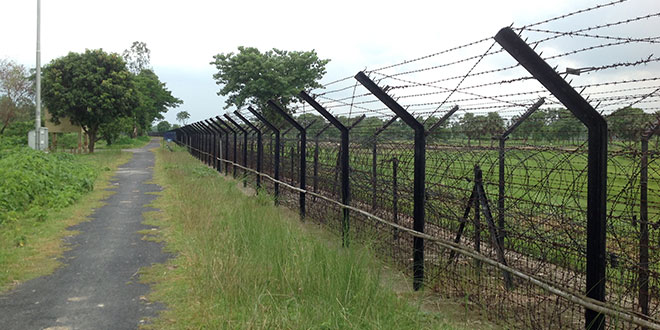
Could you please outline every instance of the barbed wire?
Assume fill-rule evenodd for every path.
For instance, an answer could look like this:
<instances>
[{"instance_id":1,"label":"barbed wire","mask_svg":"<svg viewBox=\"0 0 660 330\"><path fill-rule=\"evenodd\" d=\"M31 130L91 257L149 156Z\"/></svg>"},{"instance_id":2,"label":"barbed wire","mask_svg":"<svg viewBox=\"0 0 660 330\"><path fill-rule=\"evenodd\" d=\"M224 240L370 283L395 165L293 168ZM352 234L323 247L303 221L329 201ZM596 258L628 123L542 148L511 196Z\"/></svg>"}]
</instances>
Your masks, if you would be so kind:
<instances>
[{"instance_id":1,"label":"barbed wire","mask_svg":"<svg viewBox=\"0 0 660 330\"><path fill-rule=\"evenodd\" d=\"M660 43L660 40L656 40L660 37L632 38L634 37L617 37L605 35L590 34L582 33L575 31L556 31L543 29L527 28L526 31L554 34L562 36L567 36L572 37L574 36L591 38L612 40L625 41L629 43L635 42L646 43L650 43L654 44L656 43ZM653 14L654 17L659 14Z\"/></svg>"},{"instance_id":2,"label":"barbed wire","mask_svg":"<svg viewBox=\"0 0 660 330\"><path fill-rule=\"evenodd\" d=\"M526 28L536 26L563 19L576 15L607 7L617 5L629 0L616 0L611 2L590 7L564 14L537 22L525 25L521 28Z\"/></svg>"}]
</instances>

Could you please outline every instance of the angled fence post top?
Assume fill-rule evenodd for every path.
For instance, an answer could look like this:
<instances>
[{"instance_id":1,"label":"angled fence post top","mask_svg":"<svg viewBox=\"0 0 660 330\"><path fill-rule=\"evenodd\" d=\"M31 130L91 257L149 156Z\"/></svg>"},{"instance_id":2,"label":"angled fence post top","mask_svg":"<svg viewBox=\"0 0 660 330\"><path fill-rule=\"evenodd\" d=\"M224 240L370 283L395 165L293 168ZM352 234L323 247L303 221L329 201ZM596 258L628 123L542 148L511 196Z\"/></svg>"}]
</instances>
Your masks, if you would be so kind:
<instances>
[{"instance_id":1,"label":"angled fence post top","mask_svg":"<svg viewBox=\"0 0 660 330\"><path fill-rule=\"evenodd\" d=\"M500 138L505 139L520 125L537 110L545 103L545 98L541 97L538 101L531 106L522 116L504 132L500 137Z\"/></svg>"},{"instance_id":2,"label":"angled fence post top","mask_svg":"<svg viewBox=\"0 0 660 330\"><path fill-rule=\"evenodd\" d=\"M313 119L313 120L305 125L304 124L304 129L306 130L311 127L311 126L317 122L317 119Z\"/></svg>"},{"instance_id":3,"label":"angled fence post top","mask_svg":"<svg viewBox=\"0 0 660 330\"><path fill-rule=\"evenodd\" d=\"M586 296L601 301L606 301L607 261L607 250L606 246L607 234L607 216L606 212L607 196L607 124L604 118L546 62L509 27L500 30L495 37L496 41L522 66L582 122L588 129L587 191L586 262ZM590 308L585 308L585 327L592 329L604 329L606 321L604 315Z\"/></svg>"},{"instance_id":4,"label":"angled fence post top","mask_svg":"<svg viewBox=\"0 0 660 330\"><path fill-rule=\"evenodd\" d=\"M228 115L230 114L224 114L225 118L239 130L244 134L247 134L247 130L246 130L239 124Z\"/></svg>"},{"instance_id":5,"label":"angled fence post top","mask_svg":"<svg viewBox=\"0 0 660 330\"><path fill-rule=\"evenodd\" d=\"M262 132L254 125L242 115L238 111L234 111L234 114L249 127L256 132L258 133Z\"/></svg>"},{"instance_id":6,"label":"angled fence post top","mask_svg":"<svg viewBox=\"0 0 660 330\"><path fill-rule=\"evenodd\" d=\"M293 129L297 127L294 126L291 126L289 127L285 130L282 132L281 131L281 136L283 137L293 130ZM285 128L283 127L280 130ZM285 126L286 128L286 125Z\"/></svg>"},{"instance_id":7,"label":"angled fence post top","mask_svg":"<svg viewBox=\"0 0 660 330\"><path fill-rule=\"evenodd\" d=\"M268 100L268 105L273 109L282 115L283 118L298 130L302 132L306 129L301 125L289 114L281 107L271 100Z\"/></svg>"},{"instance_id":8,"label":"angled fence post top","mask_svg":"<svg viewBox=\"0 0 660 330\"><path fill-rule=\"evenodd\" d=\"M439 127L445 122L459 109L458 105L456 105L446 113L440 118L438 122L434 123L428 130L426 134L429 135Z\"/></svg>"},{"instance_id":9,"label":"angled fence post top","mask_svg":"<svg viewBox=\"0 0 660 330\"><path fill-rule=\"evenodd\" d=\"M223 128L216 122L211 118L212 119L209 119L210 124L218 130L223 134L228 134L228 131Z\"/></svg>"},{"instance_id":10,"label":"angled fence post top","mask_svg":"<svg viewBox=\"0 0 660 330\"><path fill-rule=\"evenodd\" d=\"M346 127L338 120L331 114L313 98L304 91L302 91L298 94L316 110L334 126L338 129L342 131L348 131L348 128Z\"/></svg>"},{"instance_id":11,"label":"angled fence post top","mask_svg":"<svg viewBox=\"0 0 660 330\"><path fill-rule=\"evenodd\" d=\"M323 134L329 127L334 126L330 122L325 125L316 133L315 138L319 138L321 134Z\"/></svg>"},{"instance_id":12,"label":"angled fence post top","mask_svg":"<svg viewBox=\"0 0 660 330\"><path fill-rule=\"evenodd\" d=\"M399 118L399 116L395 114L392 118L376 131L373 135L375 137L379 135L384 131Z\"/></svg>"},{"instance_id":13,"label":"angled fence post top","mask_svg":"<svg viewBox=\"0 0 660 330\"><path fill-rule=\"evenodd\" d=\"M648 141L651 137L655 135L660 134L660 118L658 118L657 122L656 122L649 127L642 135L642 139L646 140Z\"/></svg>"},{"instance_id":14,"label":"angled fence post top","mask_svg":"<svg viewBox=\"0 0 660 330\"><path fill-rule=\"evenodd\" d=\"M362 114L364 115L360 115L362 116L356 118L355 120L348 128L349 132L351 130L366 118L366 115Z\"/></svg>"},{"instance_id":15,"label":"angled fence post top","mask_svg":"<svg viewBox=\"0 0 660 330\"><path fill-rule=\"evenodd\" d=\"M237 133L235 129L224 121L220 116L216 116L217 121L222 124L234 134L236 134Z\"/></svg>"},{"instance_id":16,"label":"angled fence post top","mask_svg":"<svg viewBox=\"0 0 660 330\"><path fill-rule=\"evenodd\" d=\"M407 111L402 107L390 96L384 91L363 72L361 71L354 77L359 82L366 88L397 115L407 124L415 130L423 131L425 127Z\"/></svg>"},{"instance_id":17,"label":"angled fence post top","mask_svg":"<svg viewBox=\"0 0 660 330\"><path fill-rule=\"evenodd\" d=\"M271 123L264 117L250 106L247 109L265 125L271 130L279 134L280 130L275 126Z\"/></svg>"},{"instance_id":18,"label":"angled fence post top","mask_svg":"<svg viewBox=\"0 0 660 330\"><path fill-rule=\"evenodd\" d=\"M528 45L509 27L505 27L500 30L494 38L509 54L513 57L561 102L584 124L589 128L602 129L608 127L604 118L548 64L538 56L534 58L520 55L526 53L532 53L536 54L532 48Z\"/></svg>"},{"instance_id":19,"label":"angled fence post top","mask_svg":"<svg viewBox=\"0 0 660 330\"><path fill-rule=\"evenodd\" d=\"M203 131L200 125L198 124L200 123L193 123L192 126L197 132L198 133L202 133Z\"/></svg>"},{"instance_id":20,"label":"angled fence post top","mask_svg":"<svg viewBox=\"0 0 660 330\"><path fill-rule=\"evenodd\" d=\"M213 122L209 119L208 119L204 121L209 129L214 133L223 134L211 123Z\"/></svg>"}]
</instances>

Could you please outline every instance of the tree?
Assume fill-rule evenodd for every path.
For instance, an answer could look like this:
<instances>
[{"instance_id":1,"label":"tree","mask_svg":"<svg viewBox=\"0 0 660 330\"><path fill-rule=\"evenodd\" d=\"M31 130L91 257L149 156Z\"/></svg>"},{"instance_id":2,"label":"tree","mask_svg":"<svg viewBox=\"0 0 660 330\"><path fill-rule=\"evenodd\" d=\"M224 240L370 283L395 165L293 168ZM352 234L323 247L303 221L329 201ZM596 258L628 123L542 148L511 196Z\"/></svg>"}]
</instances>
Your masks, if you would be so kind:
<instances>
[{"instance_id":1,"label":"tree","mask_svg":"<svg viewBox=\"0 0 660 330\"><path fill-rule=\"evenodd\" d=\"M173 96L170 91L166 88L166 84L161 82L156 74L151 69L145 69L135 76L135 86L139 101L138 105L134 111L133 119L136 128L143 132L147 130L154 120L160 120L164 119L162 114L168 111L169 108L175 108L184 102ZM135 138L137 132L133 131L133 134Z\"/></svg>"},{"instance_id":2,"label":"tree","mask_svg":"<svg viewBox=\"0 0 660 330\"><path fill-rule=\"evenodd\" d=\"M478 138L479 134L479 125L477 117L472 113L465 113L459 122L462 133L466 136L468 140L467 144L470 145L470 141L475 138Z\"/></svg>"},{"instance_id":3,"label":"tree","mask_svg":"<svg viewBox=\"0 0 660 330\"><path fill-rule=\"evenodd\" d=\"M13 122L17 120L25 120L29 119L30 111L33 106L33 84L30 80L28 71L25 67L10 60L0 60L0 120L1 122L0 135L4 133L5 129Z\"/></svg>"},{"instance_id":4,"label":"tree","mask_svg":"<svg viewBox=\"0 0 660 330\"><path fill-rule=\"evenodd\" d=\"M629 107L625 107L615 111L606 117L610 134L610 140L614 137L622 140L633 141L639 141L642 134L648 125L653 119L653 115L645 113L642 109Z\"/></svg>"},{"instance_id":5,"label":"tree","mask_svg":"<svg viewBox=\"0 0 660 330\"><path fill-rule=\"evenodd\" d=\"M190 114L186 111L179 111L176 116L176 120L179 121L184 127L187 123L187 121L190 117Z\"/></svg>"},{"instance_id":6,"label":"tree","mask_svg":"<svg viewBox=\"0 0 660 330\"><path fill-rule=\"evenodd\" d=\"M43 70L43 99L51 114L53 122L58 123L61 117L68 117L73 124L80 125L90 138L89 147L90 152L94 152L94 144L99 138L99 129L104 125L108 124L121 117L130 117L137 106L139 101L133 83L133 75L127 70L126 65L122 58L116 53L109 54L100 49L96 50L87 50L83 53L71 53L50 62Z\"/></svg>"},{"instance_id":7,"label":"tree","mask_svg":"<svg viewBox=\"0 0 660 330\"><path fill-rule=\"evenodd\" d=\"M107 146L111 145L119 138L122 133L126 133L131 131L133 127L133 119L130 117L119 117L114 120L101 126L100 126L98 134L100 138L104 139Z\"/></svg>"},{"instance_id":8,"label":"tree","mask_svg":"<svg viewBox=\"0 0 660 330\"><path fill-rule=\"evenodd\" d=\"M548 109L547 114L548 126L546 127L548 134L558 140L565 140L574 142L586 133L586 128L568 109Z\"/></svg>"},{"instance_id":9,"label":"tree","mask_svg":"<svg viewBox=\"0 0 660 330\"><path fill-rule=\"evenodd\" d=\"M238 47L238 53L217 54L210 64L215 66L218 71L213 77L218 85L223 85L217 95L227 96L225 109L234 106L238 108L248 105L252 105L261 110L267 118L277 122L281 121L280 117L272 114L267 104L267 100L274 99L285 108L296 101L296 97L302 90L322 87L317 81L321 79L326 72L325 67L329 60L320 60L315 51L286 51L274 49L262 53L257 48L249 47Z\"/></svg>"},{"instance_id":10,"label":"tree","mask_svg":"<svg viewBox=\"0 0 660 330\"><path fill-rule=\"evenodd\" d=\"M146 43L138 41L134 41L130 49L124 50L122 56L127 64L128 70L133 73L137 75L144 70L150 69L150 51L147 47Z\"/></svg>"},{"instance_id":11,"label":"tree","mask_svg":"<svg viewBox=\"0 0 660 330\"><path fill-rule=\"evenodd\" d=\"M491 140L491 147L493 142L492 137L501 135L504 130L504 121L502 117L496 112L488 112L483 121L483 127L481 128L482 136L486 138Z\"/></svg>"},{"instance_id":12,"label":"tree","mask_svg":"<svg viewBox=\"0 0 660 330\"><path fill-rule=\"evenodd\" d=\"M156 127L157 128L157 132L165 132L170 130L171 128L171 126L169 122L165 121L162 121L158 123Z\"/></svg>"},{"instance_id":13,"label":"tree","mask_svg":"<svg viewBox=\"0 0 660 330\"><path fill-rule=\"evenodd\" d=\"M139 106L134 110L133 121L133 128L131 135L135 137L148 129L151 124L156 120L160 120L164 119L162 113L168 112L168 108L177 107L183 103L179 98L174 97L150 67L150 51L144 42L134 41L130 49L125 50L122 55L127 64L128 69L135 75L135 85L139 100Z\"/></svg>"},{"instance_id":14,"label":"tree","mask_svg":"<svg viewBox=\"0 0 660 330\"><path fill-rule=\"evenodd\" d=\"M546 111L538 110L533 113L514 130L511 135L515 138L522 139L525 144L530 137L534 139L540 139L544 137L546 122ZM517 115L511 118L511 125L512 125L521 117Z\"/></svg>"}]
</instances>

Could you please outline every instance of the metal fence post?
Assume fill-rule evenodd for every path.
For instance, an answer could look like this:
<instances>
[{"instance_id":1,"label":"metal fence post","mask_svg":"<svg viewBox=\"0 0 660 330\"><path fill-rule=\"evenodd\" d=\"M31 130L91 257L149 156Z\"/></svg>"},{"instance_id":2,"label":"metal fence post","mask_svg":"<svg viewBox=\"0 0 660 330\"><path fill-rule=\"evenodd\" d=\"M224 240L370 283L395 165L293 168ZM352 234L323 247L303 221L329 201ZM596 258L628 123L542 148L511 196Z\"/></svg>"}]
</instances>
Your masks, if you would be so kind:
<instances>
[{"instance_id":1,"label":"metal fence post","mask_svg":"<svg viewBox=\"0 0 660 330\"><path fill-rule=\"evenodd\" d=\"M206 142L206 131L201 122L196 122L195 125L198 129L199 132L198 149L199 154L198 155L199 160L203 162L203 163L207 163L206 154L205 156Z\"/></svg>"},{"instance_id":2,"label":"metal fence post","mask_svg":"<svg viewBox=\"0 0 660 330\"><path fill-rule=\"evenodd\" d=\"M506 235L504 210L505 206L505 143L511 133L545 103L545 98L540 98L537 102L532 105L529 109L498 137L496 137L499 141L499 174L498 219L498 231L499 235L498 240L500 246L504 247L504 242Z\"/></svg>"},{"instance_id":3,"label":"metal fence post","mask_svg":"<svg viewBox=\"0 0 660 330\"><path fill-rule=\"evenodd\" d=\"M261 185L261 176L263 156L262 136L262 132L254 125L243 116L237 111L234 111L234 114L248 126L257 133L257 156L256 171L260 174L257 174L256 178L257 192Z\"/></svg>"},{"instance_id":4,"label":"metal fence post","mask_svg":"<svg viewBox=\"0 0 660 330\"><path fill-rule=\"evenodd\" d=\"M304 220L306 212L305 208L305 204L306 176L306 129L302 126L285 111L281 107L271 100L269 100L268 105L299 131L300 135L301 150L300 151L300 178L299 182L300 188L304 192L300 192L299 200L301 220Z\"/></svg>"},{"instance_id":5,"label":"metal fence post","mask_svg":"<svg viewBox=\"0 0 660 330\"><path fill-rule=\"evenodd\" d=\"M223 145L222 140L222 136L226 137L225 138L225 141L227 141L227 135L228 135L227 131L223 129L215 122L211 119L207 120L211 126L212 127L217 131L220 136L218 150L219 157L218 158L217 168L218 172L222 172L223 157L223 153L222 149ZM224 145L226 150L226 142Z\"/></svg>"},{"instance_id":6,"label":"metal fence post","mask_svg":"<svg viewBox=\"0 0 660 330\"><path fill-rule=\"evenodd\" d=\"M190 133L187 126L186 128L185 126L180 128L179 128L182 133L181 135L182 143L186 148L189 154L191 150L190 147Z\"/></svg>"},{"instance_id":7,"label":"metal fence post","mask_svg":"<svg viewBox=\"0 0 660 330\"><path fill-rule=\"evenodd\" d=\"M218 116L216 116L217 121L224 125L227 129L232 132L233 136L233 157L232 161L237 164L237 131L231 126L224 121ZM232 164L233 172L233 177L236 178L237 170L236 166Z\"/></svg>"},{"instance_id":8,"label":"metal fence post","mask_svg":"<svg viewBox=\"0 0 660 330\"><path fill-rule=\"evenodd\" d=\"M210 129L205 121L201 121L200 124L202 127L204 131L204 142L203 149L205 154L204 157L204 162L205 164L210 166L212 161L211 147L212 145L212 138L213 134L211 129Z\"/></svg>"},{"instance_id":9,"label":"metal fence post","mask_svg":"<svg viewBox=\"0 0 660 330\"><path fill-rule=\"evenodd\" d=\"M225 118L230 122L237 128L242 132L244 139L243 139L242 162L243 167L247 168L247 159L248 137L248 132L240 125L229 116L229 114L224 114ZM243 180L243 186L246 187L247 185L247 178L248 172L244 168L243 173L244 171Z\"/></svg>"},{"instance_id":10,"label":"metal fence post","mask_svg":"<svg viewBox=\"0 0 660 330\"><path fill-rule=\"evenodd\" d=\"M196 127L195 128L194 123L188 126L189 129L191 133L190 152L190 153L193 157L197 158L197 145L198 131Z\"/></svg>"},{"instance_id":11,"label":"metal fence post","mask_svg":"<svg viewBox=\"0 0 660 330\"><path fill-rule=\"evenodd\" d=\"M656 123L649 128L642 136L641 141L640 180L640 225L639 260L638 301L641 312L644 316L649 316L649 239L648 216L648 143L653 135L660 133L660 119Z\"/></svg>"},{"instance_id":12,"label":"metal fence post","mask_svg":"<svg viewBox=\"0 0 660 330\"><path fill-rule=\"evenodd\" d=\"M372 169L371 173L372 195L372 211L376 210L377 202L377 154L378 136L400 117L396 115L387 122L373 134L372 157Z\"/></svg>"},{"instance_id":13,"label":"metal fence post","mask_svg":"<svg viewBox=\"0 0 660 330\"><path fill-rule=\"evenodd\" d=\"M217 132L212 126L209 122L209 120L203 120L204 124L207 128L209 132L210 136L209 147L209 153L210 163L209 165L215 169L217 168Z\"/></svg>"},{"instance_id":14,"label":"metal fence post","mask_svg":"<svg viewBox=\"0 0 660 330\"><path fill-rule=\"evenodd\" d=\"M425 148L426 136L424 126L419 122L376 84L361 71L355 77L360 83L383 103L400 117L407 125L413 129L415 133L414 148L414 182L413 230L424 234L425 224ZM414 237L413 244L413 286L415 290L419 290L423 286L424 274L424 239L420 237Z\"/></svg>"},{"instance_id":15,"label":"metal fence post","mask_svg":"<svg viewBox=\"0 0 660 330\"><path fill-rule=\"evenodd\" d=\"M500 30L495 37L496 41L585 125L588 129L588 183L587 218L587 249L586 272L586 293L588 297L601 301L605 301L606 280L606 208L607 154L607 124L604 118L550 66L510 28L506 27ZM605 320L604 315L590 309L585 310L585 327L591 329L605 329Z\"/></svg>"},{"instance_id":16,"label":"metal fence post","mask_svg":"<svg viewBox=\"0 0 660 330\"><path fill-rule=\"evenodd\" d=\"M313 166L313 192L316 193L318 192L318 174L319 152L319 143L320 135L326 131L333 123L328 123L316 134L314 139L315 141L314 157ZM313 196L313 201L315 201L317 197Z\"/></svg>"},{"instance_id":17,"label":"metal fence post","mask_svg":"<svg viewBox=\"0 0 660 330\"><path fill-rule=\"evenodd\" d=\"M282 158L286 158L287 152L286 148L287 144L287 142L286 135L294 129L294 127L292 126L282 132L281 133L281 149L280 153ZM289 153L291 164L290 163L291 171L293 171L293 165L294 167L293 158L293 153ZM293 174L291 174L289 178L291 181L291 185L295 184L295 179L293 178ZM283 180L285 179L287 175L283 167L281 170L283 174ZM284 130L284 127L280 128ZM283 166L283 163L279 165Z\"/></svg>"},{"instance_id":18,"label":"metal fence post","mask_svg":"<svg viewBox=\"0 0 660 330\"><path fill-rule=\"evenodd\" d=\"M340 146L341 160L341 188L342 204L346 205L350 205L350 180L349 153L349 129L345 126L336 118L304 91L301 91L299 96L308 103L334 126L340 131L341 137L341 148ZM343 246L349 246L350 215L349 211L347 208L343 208L342 229L342 240Z\"/></svg>"},{"instance_id":19,"label":"metal fence post","mask_svg":"<svg viewBox=\"0 0 660 330\"><path fill-rule=\"evenodd\" d=\"M280 167L280 130L259 113L251 107L248 107L248 111L249 111L275 134L275 140L274 153L274 164L273 164L274 178L275 180L274 185L275 205L279 204L279 193Z\"/></svg>"},{"instance_id":20,"label":"metal fence post","mask_svg":"<svg viewBox=\"0 0 660 330\"><path fill-rule=\"evenodd\" d=\"M395 224L399 224L398 217L398 165L399 161L395 156L392 160L392 200L393 204L392 208L393 216L393 221ZM399 236L399 231L397 228L393 228L393 239L398 242Z\"/></svg>"},{"instance_id":21,"label":"metal fence post","mask_svg":"<svg viewBox=\"0 0 660 330\"><path fill-rule=\"evenodd\" d=\"M197 123L194 123L190 126L194 129L195 133L194 138L195 136L194 143L194 155L197 159L201 160L201 144L202 136L201 138L202 132Z\"/></svg>"},{"instance_id":22,"label":"metal fence post","mask_svg":"<svg viewBox=\"0 0 660 330\"><path fill-rule=\"evenodd\" d=\"M229 160L228 156L229 154L229 131L225 129L217 122L212 119L211 120L215 127L222 131L224 134L224 141L225 139L223 157L220 158L224 160ZM225 171L225 175L229 175L229 166L226 162L224 165Z\"/></svg>"}]
</instances>

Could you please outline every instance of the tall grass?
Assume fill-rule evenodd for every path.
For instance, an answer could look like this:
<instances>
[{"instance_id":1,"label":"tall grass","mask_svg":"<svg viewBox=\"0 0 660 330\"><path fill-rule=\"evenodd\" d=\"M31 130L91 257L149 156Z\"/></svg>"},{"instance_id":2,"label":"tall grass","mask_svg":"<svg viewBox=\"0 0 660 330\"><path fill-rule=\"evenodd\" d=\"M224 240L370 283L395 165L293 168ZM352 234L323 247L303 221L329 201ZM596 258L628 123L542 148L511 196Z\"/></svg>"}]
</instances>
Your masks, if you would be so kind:
<instances>
[{"instance_id":1,"label":"tall grass","mask_svg":"<svg viewBox=\"0 0 660 330\"><path fill-rule=\"evenodd\" d=\"M418 305L398 296L392 289L383 286L384 266L365 248L342 248L338 240L330 240L317 229L302 226L292 213L274 207L272 201L263 195L247 198L237 187L237 182L223 178L183 152L158 150L155 180L166 188L154 205L162 211L149 214L151 224L159 225L168 248L178 256L166 264L154 266L143 274L143 279L154 284L151 299L165 302L168 308L149 328L158 329L283 328L306 329L352 328L369 329L431 329L454 328L453 322L446 315L422 311Z\"/></svg>"}]
</instances>

